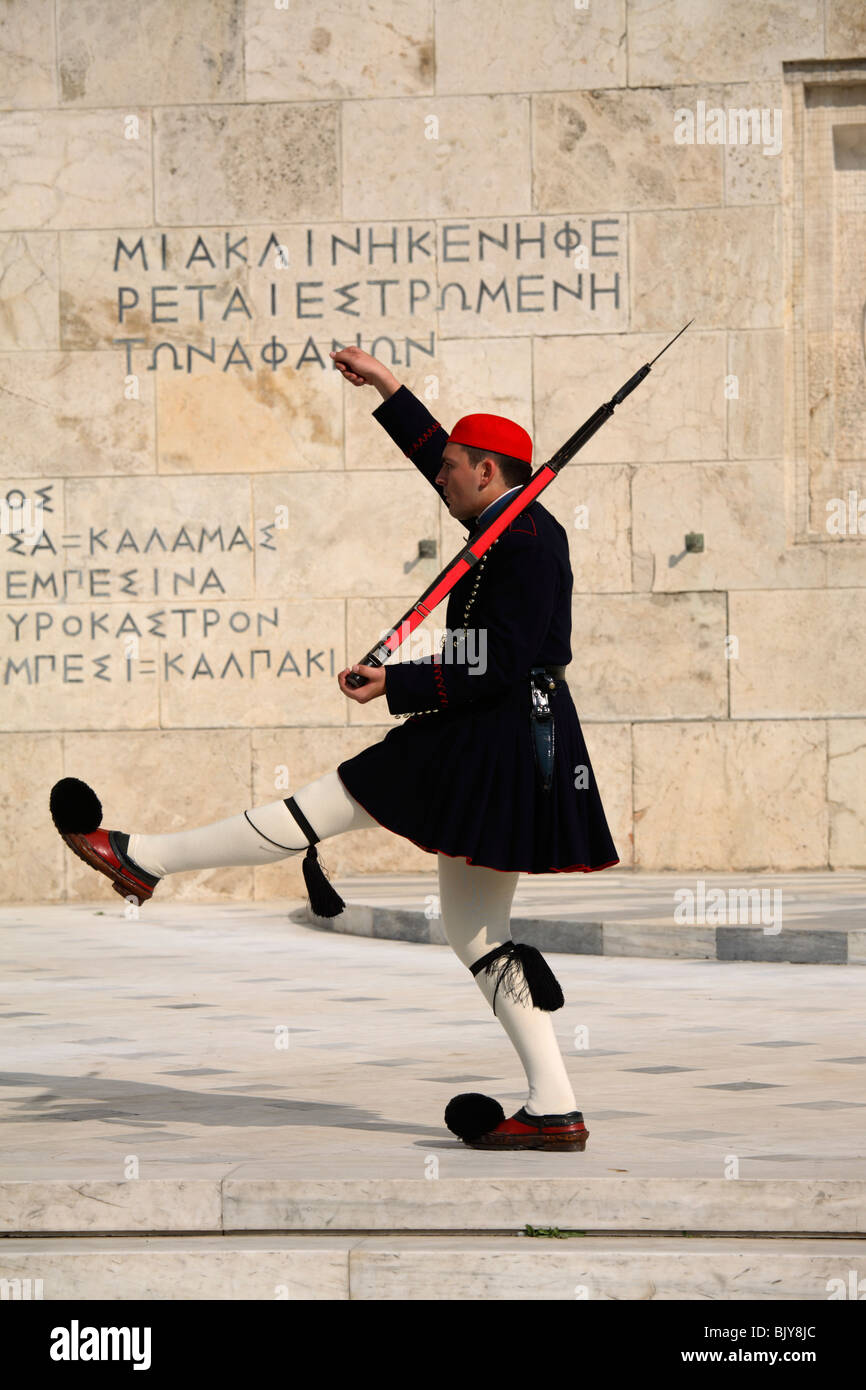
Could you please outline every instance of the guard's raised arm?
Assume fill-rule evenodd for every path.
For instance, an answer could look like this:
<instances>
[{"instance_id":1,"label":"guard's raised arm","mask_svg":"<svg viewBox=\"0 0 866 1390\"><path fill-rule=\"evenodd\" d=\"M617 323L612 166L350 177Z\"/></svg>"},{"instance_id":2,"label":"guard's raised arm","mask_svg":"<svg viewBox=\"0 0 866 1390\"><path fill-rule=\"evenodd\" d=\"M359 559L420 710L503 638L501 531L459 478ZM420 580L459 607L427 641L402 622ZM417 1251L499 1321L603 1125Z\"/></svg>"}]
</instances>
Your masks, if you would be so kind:
<instances>
[{"instance_id":1,"label":"guard's raised arm","mask_svg":"<svg viewBox=\"0 0 866 1390\"><path fill-rule=\"evenodd\" d=\"M441 470L442 454L448 441L448 433L423 404L407 387L401 384L385 365L358 347L351 346L330 354L335 366L352 385L374 385L384 399L372 413L404 455L409 458L436 491L445 506L444 490L434 481Z\"/></svg>"}]
</instances>

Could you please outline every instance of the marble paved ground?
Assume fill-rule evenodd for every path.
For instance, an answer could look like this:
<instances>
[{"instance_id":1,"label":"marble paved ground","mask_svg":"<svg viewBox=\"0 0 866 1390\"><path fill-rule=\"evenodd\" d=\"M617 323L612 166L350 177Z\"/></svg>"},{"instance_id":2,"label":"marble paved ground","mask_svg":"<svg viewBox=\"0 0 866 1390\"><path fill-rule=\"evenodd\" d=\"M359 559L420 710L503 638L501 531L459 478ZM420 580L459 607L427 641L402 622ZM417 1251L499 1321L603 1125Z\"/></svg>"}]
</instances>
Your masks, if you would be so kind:
<instances>
[{"instance_id":1,"label":"marble paved ground","mask_svg":"<svg viewBox=\"0 0 866 1390\"><path fill-rule=\"evenodd\" d=\"M471 977L447 946L337 935L288 921L301 900L235 905L144 904L138 921L128 921L119 902L0 908L1 1179L122 1179L129 1154L138 1157L141 1177L422 1177L432 1154L442 1177L536 1176L611 1175L723 1178L733 1154L742 1177L866 1178L866 1033L862 966L551 955L567 1004L553 1018L591 1138L584 1154L491 1154L465 1149L444 1126L442 1112L450 1096L469 1089L494 1094L511 1114L527 1094L518 1059Z\"/></svg>"}]
</instances>

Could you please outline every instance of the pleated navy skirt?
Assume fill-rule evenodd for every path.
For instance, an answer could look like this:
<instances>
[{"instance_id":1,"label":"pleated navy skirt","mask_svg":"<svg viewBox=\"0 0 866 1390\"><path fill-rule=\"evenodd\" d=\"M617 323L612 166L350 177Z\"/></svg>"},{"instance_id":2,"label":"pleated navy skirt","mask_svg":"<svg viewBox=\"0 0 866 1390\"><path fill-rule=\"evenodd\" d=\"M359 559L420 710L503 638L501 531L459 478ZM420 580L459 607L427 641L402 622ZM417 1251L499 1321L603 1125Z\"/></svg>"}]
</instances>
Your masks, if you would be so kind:
<instances>
[{"instance_id":1,"label":"pleated navy skirt","mask_svg":"<svg viewBox=\"0 0 866 1390\"><path fill-rule=\"evenodd\" d=\"M553 782L545 794L536 768L530 718L531 700L529 680L498 696L449 711L411 716L361 753L340 763L336 770L345 788L379 824L429 852L464 858L468 864L532 874L593 871L619 864L572 697L566 681L558 680L551 698L555 730Z\"/></svg>"}]
</instances>

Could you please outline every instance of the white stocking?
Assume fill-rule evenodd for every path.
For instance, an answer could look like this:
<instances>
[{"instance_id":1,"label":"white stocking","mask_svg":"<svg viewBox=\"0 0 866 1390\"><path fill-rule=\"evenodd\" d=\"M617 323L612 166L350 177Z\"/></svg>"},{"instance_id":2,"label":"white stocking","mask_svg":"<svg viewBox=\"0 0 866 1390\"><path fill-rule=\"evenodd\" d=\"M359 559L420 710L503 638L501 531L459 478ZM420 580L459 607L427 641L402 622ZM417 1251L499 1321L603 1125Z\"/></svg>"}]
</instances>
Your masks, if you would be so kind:
<instances>
[{"instance_id":1,"label":"white stocking","mask_svg":"<svg viewBox=\"0 0 866 1390\"><path fill-rule=\"evenodd\" d=\"M127 855L147 872L159 876L196 869L269 864L306 851L309 840L284 801L278 800L199 828L161 835L130 834ZM348 792L334 770L291 794L321 840L351 830L376 827L377 823Z\"/></svg>"},{"instance_id":2,"label":"white stocking","mask_svg":"<svg viewBox=\"0 0 866 1390\"><path fill-rule=\"evenodd\" d=\"M519 874L470 865L462 859L438 853L440 906L445 935L460 960L467 968L497 946L511 940L510 913ZM510 999L500 987L494 1011L520 1058L530 1088L526 1106L527 1112L539 1115L568 1113L578 1108L554 1031L551 1013ZM489 977L483 970L474 979L492 1008L497 973Z\"/></svg>"}]
</instances>

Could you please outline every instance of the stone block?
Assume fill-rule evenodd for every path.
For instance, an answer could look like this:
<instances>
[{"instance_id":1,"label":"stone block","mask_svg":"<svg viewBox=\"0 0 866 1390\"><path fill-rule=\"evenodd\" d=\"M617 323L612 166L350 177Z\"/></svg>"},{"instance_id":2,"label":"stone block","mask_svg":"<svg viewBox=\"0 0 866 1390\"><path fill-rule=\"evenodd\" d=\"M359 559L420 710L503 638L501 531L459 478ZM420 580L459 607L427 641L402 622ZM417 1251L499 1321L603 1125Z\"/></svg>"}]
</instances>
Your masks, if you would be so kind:
<instances>
[{"instance_id":1,"label":"stone block","mask_svg":"<svg viewBox=\"0 0 866 1390\"><path fill-rule=\"evenodd\" d=\"M725 348L722 334L699 332L693 327L663 356L646 381L640 384L596 435L575 456L565 472L580 464L715 459L725 455ZM548 458L646 362L659 352L690 315L678 322L675 314L667 319L671 330L656 334L604 335L580 338L553 337L536 340L533 344L537 446L540 457Z\"/></svg>"},{"instance_id":2,"label":"stone block","mask_svg":"<svg viewBox=\"0 0 866 1390\"><path fill-rule=\"evenodd\" d=\"M91 1237L85 1241L39 1240L3 1244L2 1278L39 1281L44 1301L69 1299L102 1301L157 1300L336 1300L348 1298L348 1251L352 1238L325 1238L318 1248L312 1248L309 1240L232 1238L210 1235L199 1237L137 1237L132 1239Z\"/></svg>"},{"instance_id":3,"label":"stone block","mask_svg":"<svg viewBox=\"0 0 866 1390\"><path fill-rule=\"evenodd\" d=\"M289 723L306 727L341 724L344 698L336 681L343 645L344 622L342 601L303 599L293 600L271 595L248 603L216 602L191 610L185 638L178 626L183 617L172 615L171 639L164 642L161 652L160 712L164 728L257 728Z\"/></svg>"},{"instance_id":4,"label":"stone block","mask_svg":"<svg viewBox=\"0 0 866 1390\"><path fill-rule=\"evenodd\" d=\"M31 108L56 106L57 100L55 77L55 32L53 0L7 0L0 16L0 108Z\"/></svg>"},{"instance_id":5,"label":"stone block","mask_svg":"<svg viewBox=\"0 0 866 1390\"><path fill-rule=\"evenodd\" d=\"M96 599L90 603L35 602L5 606L0 617L4 630L16 633L15 645L8 651L4 662L3 721L5 727L21 731L63 729L119 729L156 727L159 723L159 671L157 638L150 636L134 637L134 631L149 634L149 606L139 603L111 603Z\"/></svg>"},{"instance_id":6,"label":"stone block","mask_svg":"<svg viewBox=\"0 0 866 1390\"><path fill-rule=\"evenodd\" d=\"M864 564L862 542L851 544L847 538L819 546L826 566L824 581L827 588L863 588L864 578Z\"/></svg>"},{"instance_id":7,"label":"stone block","mask_svg":"<svg viewBox=\"0 0 866 1390\"><path fill-rule=\"evenodd\" d=\"M623 1230L682 1231L697 1211L702 1231L804 1231L852 1233L862 1231L864 1183L856 1180L828 1183L826 1179L742 1179L734 1183L723 1178L611 1177L489 1179L480 1175L470 1179L428 1181L397 1178L340 1180L326 1179L297 1180L228 1178L223 1181L224 1230L462 1230L523 1230L526 1224L583 1230Z\"/></svg>"},{"instance_id":8,"label":"stone block","mask_svg":"<svg viewBox=\"0 0 866 1390\"><path fill-rule=\"evenodd\" d=\"M581 212L617 209L688 208L722 203L723 157L721 146L706 143L680 144L675 142L675 112L682 107L693 109L697 99L704 99L708 106L721 104L721 89L662 87L616 90L606 83L600 91L564 91L535 98L533 141L536 204L541 209L571 207Z\"/></svg>"},{"instance_id":9,"label":"stone block","mask_svg":"<svg viewBox=\"0 0 866 1390\"><path fill-rule=\"evenodd\" d=\"M478 0L469 7L458 0L440 0L437 6L436 87L446 92L533 92L591 87L613 88L626 85L626 0L598 5L539 6L532 0L515 0L505 8L494 0Z\"/></svg>"},{"instance_id":10,"label":"stone block","mask_svg":"<svg viewBox=\"0 0 866 1390\"><path fill-rule=\"evenodd\" d=\"M0 228L40 230L107 226L114 220L119 206L131 224L149 224L152 214L151 149L150 115L144 110L62 111L19 111L0 115ZM136 138L127 138L126 131L136 129Z\"/></svg>"},{"instance_id":11,"label":"stone block","mask_svg":"<svg viewBox=\"0 0 866 1390\"><path fill-rule=\"evenodd\" d=\"M247 5L245 43L246 96L249 101L285 101L321 98L399 97L432 91L434 72L432 12L426 0L332 0L307 10L264 4ZM356 135L362 145L367 145L363 127Z\"/></svg>"},{"instance_id":12,"label":"stone block","mask_svg":"<svg viewBox=\"0 0 866 1390\"><path fill-rule=\"evenodd\" d=\"M539 500L563 526L568 534L574 593L622 592L631 589L631 550L629 539L631 521L630 478L631 470L624 465L581 463L582 451L540 495Z\"/></svg>"},{"instance_id":13,"label":"stone block","mask_svg":"<svg viewBox=\"0 0 866 1390\"><path fill-rule=\"evenodd\" d=\"M633 326L637 331L667 331L671 335L693 316L696 321L691 333L701 329L729 329L771 328L782 327L781 226L778 208L750 206L636 213L631 217Z\"/></svg>"},{"instance_id":14,"label":"stone block","mask_svg":"<svg viewBox=\"0 0 866 1390\"><path fill-rule=\"evenodd\" d=\"M102 474L142 474L154 471L153 378L144 372L139 375L139 400L125 399L125 365L122 357L104 352L0 352L0 398L3 402L4 428L0 444L0 471L9 478L56 477Z\"/></svg>"},{"instance_id":15,"label":"stone block","mask_svg":"<svg viewBox=\"0 0 866 1390\"><path fill-rule=\"evenodd\" d=\"M826 57L847 59L855 56L866 56L866 12L859 0L829 0L826 17Z\"/></svg>"},{"instance_id":16,"label":"stone block","mask_svg":"<svg viewBox=\"0 0 866 1390\"><path fill-rule=\"evenodd\" d=\"M644 464L632 481L633 535L636 577L645 576L646 587L656 592L703 590L786 589L822 585L825 558L814 546L788 545L785 506L785 466L780 462L721 463L717 464ZM686 552L686 535L694 533L704 535L703 552Z\"/></svg>"},{"instance_id":17,"label":"stone block","mask_svg":"<svg viewBox=\"0 0 866 1390\"><path fill-rule=\"evenodd\" d=\"M783 930L778 933L764 932L756 927L721 926L716 929L718 959L729 961L783 961L795 963L847 964L847 933L833 930L823 931L819 929L800 930L788 928L783 925Z\"/></svg>"},{"instance_id":18,"label":"stone block","mask_svg":"<svg viewBox=\"0 0 866 1390\"><path fill-rule=\"evenodd\" d=\"M830 820L830 863L833 868L862 867L866 864L866 724L861 720L828 720L828 779L827 792Z\"/></svg>"},{"instance_id":19,"label":"stone block","mask_svg":"<svg viewBox=\"0 0 866 1390\"><path fill-rule=\"evenodd\" d=\"M0 736L0 814L3 836L8 846L15 845L15 852L6 855L3 889L3 902L56 901L62 897L66 850L53 825L48 810L51 787L61 774L58 770L62 767L62 738L60 734L4 732ZM11 651L5 642L4 667Z\"/></svg>"},{"instance_id":20,"label":"stone block","mask_svg":"<svg viewBox=\"0 0 866 1390\"><path fill-rule=\"evenodd\" d=\"M866 621L866 588L842 590L805 589L730 593L729 600L729 631L738 641L739 655L731 661L730 678L731 716L736 719L777 719L863 716L866 712L866 674L859 637Z\"/></svg>"},{"instance_id":21,"label":"stone block","mask_svg":"<svg viewBox=\"0 0 866 1390\"><path fill-rule=\"evenodd\" d=\"M249 521L249 481L243 477L154 477L143 481L117 478L69 479L65 486L65 518L67 534L87 537L88 565L111 568L111 595L119 599L124 592L152 601L154 610L189 599L252 599L255 591L254 577L256 544L261 542Z\"/></svg>"},{"instance_id":22,"label":"stone block","mask_svg":"<svg viewBox=\"0 0 866 1390\"><path fill-rule=\"evenodd\" d=\"M725 392L728 423L728 455L732 458L753 458L760 459L781 458L784 453L784 380L783 335L781 330L733 332L728 335L727 377L733 378Z\"/></svg>"},{"instance_id":23,"label":"stone block","mask_svg":"<svg viewBox=\"0 0 866 1390\"><path fill-rule=\"evenodd\" d=\"M619 869L633 866L633 818L631 729L628 724L584 722L579 707L577 711L607 821L620 861ZM579 674L574 684L579 682Z\"/></svg>"},{"instance_id":24,"label":"stone block","mask_svg":"<svg viewBox=\"0 0 866 1390\"><path fill-rule=\"evenodd\" d=\"M526 96L470 96L404 97L399 106L400 140L395 140L395 103L387 99L342 104L343 216L350 218L410 218L514 215L531 211L529 100ZM387 150L387 157L371 163L369 150ZM355 138L359 129L365 133L362 142ZM496 149L496 159L491 161L490 150Z\"/></svg>"},{"instance_id":25,"label":"stone block","mask_svg":"<svg viewBox=\"0 0 866 1390\"><path fill-rule=\"evenodd\" d=\"M182 6L168 0L123 0L108 7L69 0L57 0L57 28L61 101L68 106L162 105L181 96L190 103L243 99L243 0L183 0Z\"/></svg>"},{"instance_id":26,"label":"stone block","mask_svg":"<svg viewBox=\"0 0 866 1390\"><path fill-rule=\"evenodd\" d=\"M575 921L560 922L549 919L524 918L512 915L511 920L513 939L534 946L543 952L555 952L582 955L603 955L603 922Z\"/></svg>"},{"instance_id":27,"label":"stone block","mask_svg":"<svg viewBox=\"0 0 866 1390\"><path fill-rule=\"evenodd\" d=\"M212 338L218 345L231 344L236 338L248 343L253 331L254 311L248 294L249 262L267 243L267 237L238 228L207 228L199 232L176 228L149 231L138 229L66 231L61 234L60 329L62 346L69 348L111 348L121 354L124 350L118 339L144 339L141 355L152 365L152 348L160 342L190 343L209 351ZM178 346L177 359L182 369L206 370L203 360ZM156 359L159 371L170 371L171 354L163 353ZM230 353L222 351L214 357L221 369Z\"/></svg>"},{"instance_id":28,"label":"stone block","mask_svg":"<svg viewBox=\"0 0 866 1390\"><path fill-rule=\"evenodd\" d=\"M439 332L442 337L480 336L601 332L627 328L629 296L627 221L621 214L558 215L541 217L489 218L439 224Z\"/></svg>"},{"instance_id":29,"label":"stone block","mask_svg":"<svg viewBox=\"0 0 866 1390\"><path fill-rule=\"evenodd\" d=\"M191 373L159 370L157 381L157 410L160 471L171 473L267 473L273 475L263 494L256 494L256 515L270 521L261 504L264 500L286 503L300 492L317 510L324 479L309 476L318 472L342 472L342 383L337 373L324 371L312 364L296 368L286 365L275 371L250 349L251 370L240 364L225 371L195 370ZM303 475L291 482L291 473Z\"/></svg>"},{"instance_id":30,"label":"stone block","mask_svg":"<svg viewBox=\"0 0 866 1390\"><path fill-rule=\"evenodd\" d=\"M384 620L389 628L439 573L443 565L437 557L418 559L418 542L435 534L437 510L443 504L429 484L396 493L392 472L324 472L312 480L308 474L260 476L253 480L253 501L256 518L273 518L281 506L287 508L288 529L274 531L277 549L259 552L257 563L257 593L270 596L369 599L386 605L390 617ZM388 600L379 600L381 594L393 596Z\"/></svg>"},{"instance_id":31,"label":"stone block","mask_svg":"<svg viewBox=\"0 0 866 1390\"><path fill-rule=\"evenodd\" d=\"M639 723L634 726L635 867L652 871L678 869L781 871L824 867L827 862L828 814L825 797L825 730L821 722L788 719L776 723L747 720L669 723Z\"/></svg>"},{"instance_id":32,"label":"stone block","mask_svg":"<svg viewBox=\"0 0 866 1390\"><path fill-rule=\"evenodd\" d=\"M334 103L216 105L161 107L155 119L156 221L163 224L189 226L333 217L339 210L337 147L338 106Z\"/></svg>"},{"instance_id":33,"label":"stone block","mask_svg":"<svg viewBox=\"0 0 866 1390\"><path fill-rule=\"evenodd\" d=\"M725 204L729 206L780 203L782 195L782 173L785 140L793 138L791 130L785 131L781 80L731 84L724 87L721 105L725 112L728 141L724 147ZM730 138L733 117L728 112L749 113L748 120L736 143ZM747 119L739 115L736 121L740 127ZM744 130L748 132L749 139L743 138Z\"/></svg>"},{"instance_id":34,"label":"stone block","mask_svg":"<svg viewBox=\"0 0 866 1390\"><path fill-rule=\"evenodd\" d=\"M603 939L603 953L607 956L701 960L714 959L716 954L715 928L675 924L672 919L669 925L661 926L639 922L609 922L604 924Z\"/></svg>"},{"instance_id":35,"label":"stone block","mask_svg":"<svg viewBox=\"0 0 866 1390\"><path fill-rule=\"evenodd\" d=\"M48 232L14 232L0 235L0 351L10 349L28 350L55 349L59 346L58 312L59 272L57 234Z\"/></svg>"},{"instance_id":36,"label":"stone block","mask_svg":"<svg viewBox=\"0 0 866 1390\"><path fill-rule=\"evenodd\" d=\"M768 1289L781 1284L787 1299L809 1301L825 1298L839 1267L841 1241L831 1253L826 1240L801 1241L746 1238L678 1240L660 1236L649 1241L588 1236L581 1239L511 1241L446 1241L413 1242L414 1249L391 1251L382 1238L365 1240L350 1255L352 1298L375 1301L443 1299L469 1301L574 1301L576 1289L592 1301L766 1300Z\"/></svg>"},{"instance_id":37,"label":"stone block","mask_svg":"<svg viewBox=\"0 0 866 1390\"><path fill-rule=\"evenodd\" d=\"M220 1183L214 1180L152 1179L123 1182L95 1181L73 1182L62 1180L0 1182L2 1206L1 1230L15 1233L56 1232L85 1233L103 1231L145 1231L149 1230L220 1231Z\"/></svg>"},{"instance_id":38,"label":"stone block","mask_svg":"<svg viewBox=\"0 0 866 1390\"><path fill-rule=\"evenodd\" d=\"M628 30L629 80L632 85L664 86L675 82L734 82L752 78L776 78L782 61L795 56L799 59L823 57L823 18L821 8L811 0L763 0L759 7L750 0L734 0L722 7L709 0L630 0Z\"/></svg>"},{"instance_id":39,"label":"stone block","mask_svg":"<svg viewBox=\"0 0 866 1390\"><path fill-rule=\"evenodd\" d=\"M725 594L690 592L681 594L580 595L573 604L571 686L573 698L580 717L589 720L656 719L715 719L724 717L727 710L727 675L724 651L726 627Z\"/></svg>"}]
</instances>

